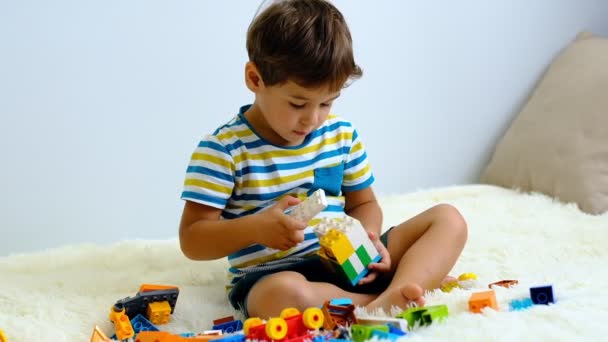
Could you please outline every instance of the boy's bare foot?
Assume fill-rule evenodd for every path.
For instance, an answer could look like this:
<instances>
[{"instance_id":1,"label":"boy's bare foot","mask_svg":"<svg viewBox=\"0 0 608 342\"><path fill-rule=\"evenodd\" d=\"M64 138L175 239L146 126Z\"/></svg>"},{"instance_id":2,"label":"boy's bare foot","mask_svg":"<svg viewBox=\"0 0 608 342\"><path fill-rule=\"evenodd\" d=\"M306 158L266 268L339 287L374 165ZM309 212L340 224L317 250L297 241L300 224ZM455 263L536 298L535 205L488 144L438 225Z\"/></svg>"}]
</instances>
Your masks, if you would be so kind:
<instances>
[{"instance_id":1,"label":"boy's bare foot","mask_svg":"<svg viewBox=\"0 0 608 342\"><path fill-rule=\"evenodd\" d=\"M389 288L385 292L381 293L378 297L367 305L365 307L368 312L372 313L378 309L382 309L385 313L390 314L393 306L396 306L404 310L411 304L414 303L418 306L423 306L425 302L423 297L424 291L422 287L414 283L407 283L400 287Z\"/></svg>"}]
</instances>

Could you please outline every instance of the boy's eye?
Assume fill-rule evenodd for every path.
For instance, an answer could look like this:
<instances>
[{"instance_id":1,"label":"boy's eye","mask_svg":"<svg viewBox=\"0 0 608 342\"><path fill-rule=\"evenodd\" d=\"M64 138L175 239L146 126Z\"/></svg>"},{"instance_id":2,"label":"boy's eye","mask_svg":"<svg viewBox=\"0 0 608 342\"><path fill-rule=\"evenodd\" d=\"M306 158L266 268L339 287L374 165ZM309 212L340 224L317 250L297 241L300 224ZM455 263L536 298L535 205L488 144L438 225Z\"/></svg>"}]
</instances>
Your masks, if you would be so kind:
<instances>
[{"instance_id":1,"label":"boy's eye","mask_svg":"<svg viewBox=\"0 0 608 342\"><path fill-rule=\"evenodd\" d=\"M300 104L302 105L293 103L290 102L289 104L294 108L296 109L300 109L304 107L306 105L304 104Z\"/></svg>"},{"instance_id":2,"label":"boy's eye","mask_svg":"<svg viewBox=\"0 0 608 342\"><path fill-rule=\"evenodd\" d=\"M332 103L323 103L322 102L321 107L328 107L332 105Z\"/></svg>"}]
</instances>

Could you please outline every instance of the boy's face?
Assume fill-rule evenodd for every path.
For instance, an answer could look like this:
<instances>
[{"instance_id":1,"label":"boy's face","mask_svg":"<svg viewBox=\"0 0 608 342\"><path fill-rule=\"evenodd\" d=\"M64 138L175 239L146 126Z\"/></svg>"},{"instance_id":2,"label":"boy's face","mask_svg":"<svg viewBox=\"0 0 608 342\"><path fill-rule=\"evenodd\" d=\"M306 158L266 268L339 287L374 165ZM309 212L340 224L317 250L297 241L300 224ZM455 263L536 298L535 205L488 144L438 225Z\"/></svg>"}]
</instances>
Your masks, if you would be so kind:
<instances>
[{"instance_id":1,"label":"boy's face","mask_svg":"<svg viewBox=\"0 0 608 342\"><path fill-rule=\"evenodd\" d=\"M313 89L305 88L291 81L282 84L265 87L262 82L255 88L249 87L256 95L255 103L245 115L258 133L271 143L282 146L296 146L302 143L307 135L319 127L326 120L334 100L340 95L339 91L334 93L326 87Z\"/></svg>"}]
</instances>

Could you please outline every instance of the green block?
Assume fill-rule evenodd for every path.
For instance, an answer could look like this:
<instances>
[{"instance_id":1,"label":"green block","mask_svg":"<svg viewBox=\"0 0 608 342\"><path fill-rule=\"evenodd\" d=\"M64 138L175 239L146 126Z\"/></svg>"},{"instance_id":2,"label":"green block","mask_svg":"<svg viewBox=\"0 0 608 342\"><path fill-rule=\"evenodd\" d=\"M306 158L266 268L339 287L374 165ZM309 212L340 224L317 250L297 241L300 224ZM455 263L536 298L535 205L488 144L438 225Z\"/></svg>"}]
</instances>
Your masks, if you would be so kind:
<instances>
[{"instance_id":1,"label":"green block","mask_svg":"<svg viewBox=\"0 0 608 342\"><path fill-rule=\"evenodd\" d=\"M341 266L342 269L346 275L349 280L351 280L355 279L358 275L354 268L349 260L346 260Z\"/></svg>"},{"instance_id":2,"label":"green block","mask_svg":"<svg viewBox=\"0 0 608 342\"><path fill-rule=\"evenodd\" d=\"M372 260L367 251L363 245L361 245L356 251L356 253L362 263L364 267L366 267L370 264Z\"/></svg>"},{"instance_id":3,"label":"green block","mask_svg":"<svg viewBox=\"0 0 608 342\"><path fill-rule=\"evenodd\" d=\"M437 306L420 307L410 308L395 317L405 319L408 323L408 328L411 329L418 323L420 325L430 325L433 321L437 321L442 319L448 316L448 309L446 305L435 305Z\"/></svg>"},{"instance_id":4,"label":"green block","mask_svg":"<svg viewBox=\"0 0 608 342\"><path fill-rule=\"evenodd\" d=\"M423 313L422 317L425 324L430 324L434 321L438 321L444 318L448 317L448 307L445 305L437 305L435 306L431 306L425 307L426 309L425 313Z\"/></svg>"},{"instance_id":5,"label":"green block","mask_svg":"<svg viewBox=\"0 0 608 342\"><path fill-rule=\"evenodd\" d=\"M401 318L407 321L408 323L408 329L412 329L416 323L417 322L422 322L422 314L427 310L423 307L414 307L404 311L400 314L395 317L400 318Z\"/></svg>"},{"instance_id":6,"label":"green block","mask_svg":"<svg viewBox=\"0 0 608 342\"><path fill-rule=\"evenodd\" d=\"M389 327L386 325L371 325L353 324L351 327L351 333L353 342L363 342L371 339L372 332L375 330L386 332L389 332Z\"/></svg>"}]
</instances>

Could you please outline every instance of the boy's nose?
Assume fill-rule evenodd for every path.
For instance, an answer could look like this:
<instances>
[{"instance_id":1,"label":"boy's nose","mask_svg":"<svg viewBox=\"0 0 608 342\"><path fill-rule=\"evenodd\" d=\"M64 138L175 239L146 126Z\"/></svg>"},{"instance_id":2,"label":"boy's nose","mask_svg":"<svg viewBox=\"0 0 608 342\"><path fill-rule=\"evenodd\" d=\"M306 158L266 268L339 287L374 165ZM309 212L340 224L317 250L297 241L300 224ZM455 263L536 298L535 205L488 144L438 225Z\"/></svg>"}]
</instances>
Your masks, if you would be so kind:
<instances>
[{"instance_id":1,"label":"boy's nose","mask_svg":"<svg viewBox=\"0 0 608 342\"><path fill-rule=\"evenodd\" d=\"M313 109L308 112L304 114L301 118L300 122L304 125L308 126L312 126L315 125L319 114L317 109Z\"/></svg>"}]
</instances>

